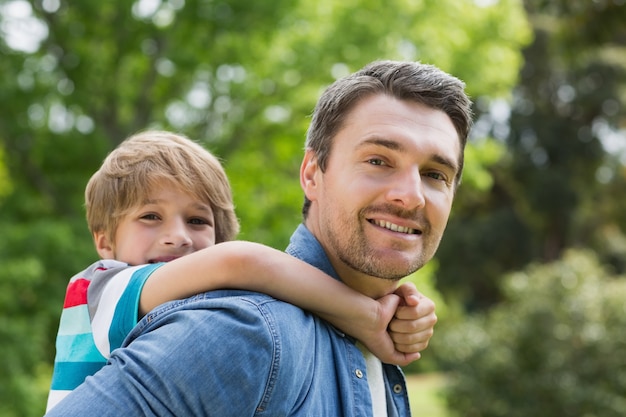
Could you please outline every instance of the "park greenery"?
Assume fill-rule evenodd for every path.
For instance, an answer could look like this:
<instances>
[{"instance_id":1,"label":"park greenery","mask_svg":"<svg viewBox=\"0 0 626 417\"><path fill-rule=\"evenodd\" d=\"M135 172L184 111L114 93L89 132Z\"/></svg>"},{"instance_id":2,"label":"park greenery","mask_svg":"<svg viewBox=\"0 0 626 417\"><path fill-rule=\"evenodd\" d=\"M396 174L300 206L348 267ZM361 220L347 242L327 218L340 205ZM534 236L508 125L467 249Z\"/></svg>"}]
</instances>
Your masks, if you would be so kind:
<instances>
[{"instance_id":1,"label":"park greenery","mask_svg":"<svg viewBox=\"0 0 626 417\"><path fill-rule=\"evenodd\" d=\"M436 65L464 80L475 105L476 123L466 153L466 168L446 234L435 260L413 278L438 304L439 325L425 358L407 368L407 372L441 371L451 375L446 397L450 412L463 416L626 416L626 342L623 335L626 313L626 30L626 3L622 0L569 1L565 0L283 0L261 1L237 0L2 0L0 8L0 417L42 415L54 356L54 341L67 280L97 257L84 221L83 194L85 183L109 151L130 134L149 127L177 131L197 140L221 158L230 177L242 230L239 238L284 248L299 219L302 197L297 176L310 113L324 86L375 59L417 60Z\"/></svg>"},{"instance_id":2,"label":"park greenery","mask_svg":"<svg viewBox=\"0 0 626 417\"><path fill-rule=\"evenodd\" d=\"M507 299L483 316L473 316L445 332L436 344L443 370L449 367L453 376L448 395L450 409L459 417L488 417L503 416L514 417L591 416L614 417L623 416L626 409L624 390L626 379L626 334L623 330L626 325L626 277L619 278L600 264L596 256L589 251L569 250L557 261L547 264L532 264L523 271L512 273L504 278L502 287Z\"/></svg>"}]
</instances>

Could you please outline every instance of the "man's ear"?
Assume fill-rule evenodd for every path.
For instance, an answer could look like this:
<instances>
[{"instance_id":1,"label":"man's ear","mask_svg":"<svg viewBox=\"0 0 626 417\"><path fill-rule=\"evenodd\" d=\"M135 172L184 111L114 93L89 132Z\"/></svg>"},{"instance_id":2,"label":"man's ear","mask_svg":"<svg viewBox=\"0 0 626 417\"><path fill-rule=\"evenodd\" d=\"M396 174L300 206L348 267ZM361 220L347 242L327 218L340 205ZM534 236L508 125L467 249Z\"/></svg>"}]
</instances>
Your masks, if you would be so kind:
<instances>
[{"instance_id":1,"label":"man's ear","mask_svg":"<svg viewBox=\"0 0 626 417\"><path fill-rule=\"evenodd\" d=\"M93 237L96 249L101 259L115 259L113 246L109 239L104 231L93 232Z\"/></svg>"},{"instance_id":2,"label":"man's ear","mask_svg":"<svg viewBox=\"0 0 626 417\"><path fill-rule=\"evenodd\" d=\"M307 150L305 153L300 170L300 182L305 195L309 200L313 201L316 199L319 177L321 174L318 163L313 151Z\"/></svg>"}]
</instances>

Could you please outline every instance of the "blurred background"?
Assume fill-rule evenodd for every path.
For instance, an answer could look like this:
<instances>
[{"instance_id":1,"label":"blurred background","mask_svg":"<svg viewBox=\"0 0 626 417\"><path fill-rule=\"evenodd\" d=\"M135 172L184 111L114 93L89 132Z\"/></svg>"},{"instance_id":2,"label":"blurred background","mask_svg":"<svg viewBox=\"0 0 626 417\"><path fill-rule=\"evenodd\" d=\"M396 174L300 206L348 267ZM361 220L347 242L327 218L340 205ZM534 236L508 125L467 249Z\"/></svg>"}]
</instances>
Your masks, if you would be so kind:
<instances>
[{"instance_id":1,"label":"blurred background","mask_svg":"<svg viewBox=\"0 0 626 417\"><path fill-rule=\"evenodd\" d=\"M439 325L424 358L405 369L413 388L415 416L626 416L626 95L626 0L284 0L260 1L238 0L0 0L0 417L43 415L55 350L54 343L66 285L70 277L97 258L84 218L83 193L87 181L109 151L130 134L149 127L178 131L198 141L222 159L233 186L242 239L261 242L282 249L299 220L302 196L297 175L310 114L323 87L375 59L417 60L436 65L464 80L475 104L476 124L467 150L465 175L437 258L411 279L438 304Z\"/></svg>"}]
</instances>

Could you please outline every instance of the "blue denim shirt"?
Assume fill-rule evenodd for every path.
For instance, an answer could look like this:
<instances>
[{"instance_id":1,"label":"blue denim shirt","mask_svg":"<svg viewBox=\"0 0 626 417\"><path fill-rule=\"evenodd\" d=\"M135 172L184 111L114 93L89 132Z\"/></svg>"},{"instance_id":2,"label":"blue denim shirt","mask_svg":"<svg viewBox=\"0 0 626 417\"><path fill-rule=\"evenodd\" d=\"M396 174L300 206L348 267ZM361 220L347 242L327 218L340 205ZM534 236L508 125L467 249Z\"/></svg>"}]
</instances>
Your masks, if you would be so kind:
<instances>
[{"instance_id":1,"label":"blue denim shirt","mask_svg":"<svg viewBox=\"0 0 626 417\"><path fill-rule=\"evenodd\" d=\"M346 386L339 386L341 402L336 405L336 413L327 415L348 416L369 416L373 414L368 384L362 384L366 378L365 371L365 361L360 351L355 345L356 339L342 333L323 320L316 318L320 325L334 329L329 335L330 345L339 348L333 349L332 361L340 365L335 368L335 375L341 374L341 380L346 381ZM302 223L293 234L286 252L320 269L327 274L339 280L337 275L321 245ZM407 390L404 376L400 368L394 365L383 364L383 370L388 408L388 416L411 416ZM354 404L354 410L344 406L348 404ZM318 359L322 362L329 360L322 357ZM333 379L332 375L328 375L328 381ZM341 403L344 407L339 413Z\"/></svg>"},{"instance_id":2,"label":"blue denim shirt","mask_svg":"<svg viewBox=\"0 0 626 417\"><path fill-rule=\"evenodd\" d=\"M209 292L160 306L142 319L125 341L123 347L112 352L109 364L79 387L49 412L46 416L138 416L142 415L173 416L372 416L372 407L364 357L352 338L342 333L323 320L299 308L263 294L243 291L226 290ZM320 244L304 226L300 225L293 235L287 252L338 278ZM383 365L389 416L409 416L410 412L404 376L397 366Z\"/></svg>"}]
</instances>

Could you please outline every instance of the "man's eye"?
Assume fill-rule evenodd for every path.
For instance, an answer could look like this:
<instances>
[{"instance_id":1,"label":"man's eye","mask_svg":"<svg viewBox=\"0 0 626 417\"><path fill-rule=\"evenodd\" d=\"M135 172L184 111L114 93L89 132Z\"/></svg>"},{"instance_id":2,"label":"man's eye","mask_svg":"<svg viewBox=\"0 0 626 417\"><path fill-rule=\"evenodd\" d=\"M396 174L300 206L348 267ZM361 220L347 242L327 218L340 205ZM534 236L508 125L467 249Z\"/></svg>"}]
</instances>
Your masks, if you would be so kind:
<instances>
[{"instance_id":1,"label":"man's eye","mask_svg":"<svg viewBox=\"0 0 626 417\"><path fill-rule=\"evenodd\" d=\"M446 181L446 176L439 172L428 172L426 175L431 178L436 179L434 180Z\"/></svg>"},{"instance_id":2,"label":"man's eye","mask_svg":"<svg viewBox=\"0 0 626 417\"><path fill-rule=\"evenodd\" d=\"M375 158L373 158L368 160L368 163L372 165L379 166L385 165L385 162L381 159Z\"/></svg>"}]
</instances>

